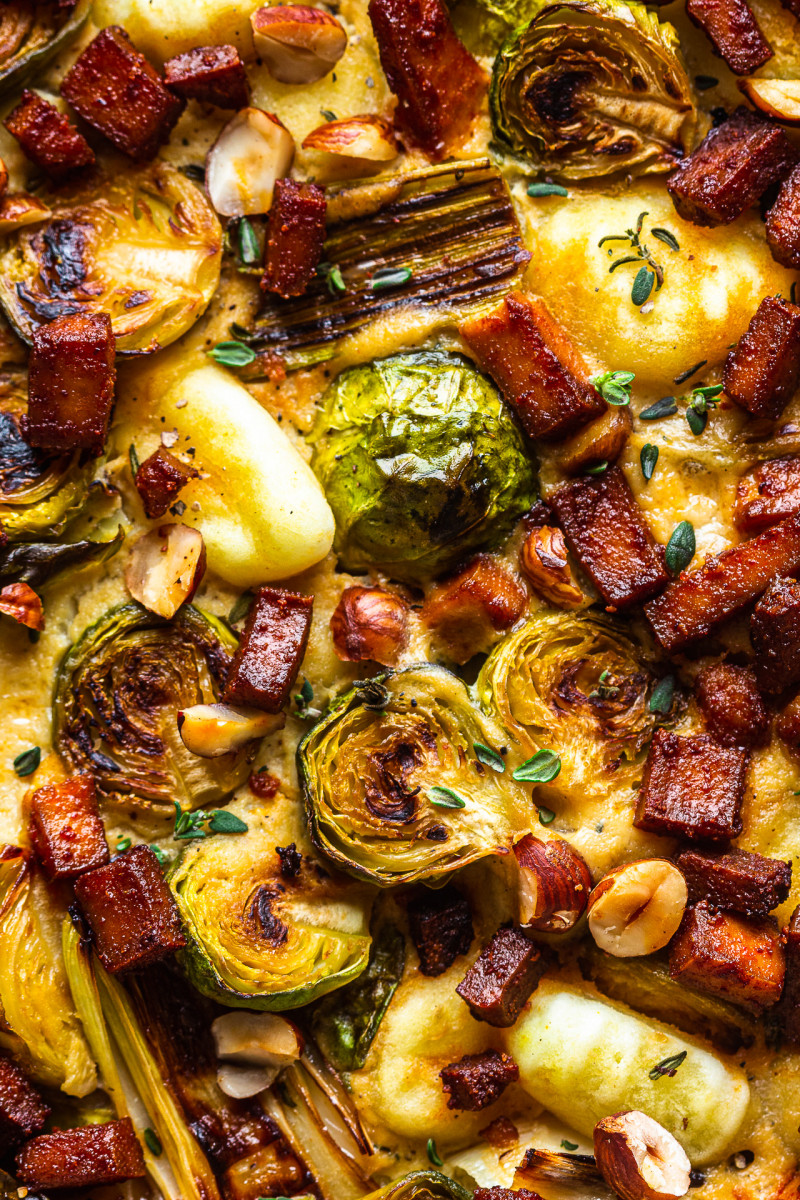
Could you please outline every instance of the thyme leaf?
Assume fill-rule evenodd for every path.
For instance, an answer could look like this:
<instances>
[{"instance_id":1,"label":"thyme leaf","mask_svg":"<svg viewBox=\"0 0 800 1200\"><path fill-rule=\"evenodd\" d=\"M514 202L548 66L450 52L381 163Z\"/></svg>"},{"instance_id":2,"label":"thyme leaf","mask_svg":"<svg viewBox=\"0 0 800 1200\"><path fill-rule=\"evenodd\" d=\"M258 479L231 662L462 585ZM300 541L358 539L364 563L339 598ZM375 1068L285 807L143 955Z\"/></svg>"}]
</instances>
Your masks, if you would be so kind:
<instances>
[{"instance_id":1,"label":"thyme leaf","mask_svg":"<svg viewBox=\"0 0 800 1200\"><path fill-rule=\"evenodd\" d=\"M640 459L642 474L647 483L653 476L659 455L659 447L651 443L646 443L642 448L640 454Z\"/></svg>"},{"instance_id":2,"label":"thyme leaf","mask_svg":"<svg viewBox=\"0 0 800 1200\"><path fill-rule=\"evenodd\" d=\"M617 406L624 406L630 404L631 394L630 386L635 378L635 373L627 371L607 371L591 377L590 382L604 399L610 404Z\"/></svg>"},{"instance_id":3,"label":"thyme leaf","mask_svg":"<svg viewBox=\"0 0 800 1200\"><path fill-rule=\"evenodd\" d=\"M683 520L675 527L668 541L665 552L665 561L667 568L673 576L679 575L688 565L694 556L696 548L695 532L692 524L687 520Z\"/></svg>"},{"instance_id":4,"label":"thyme leaf","mask_svg":"<svg viewBox=\"0 0 800 1200\"><path fill-rule=\"evenodd\" d=\"M561 185L544 182L534 182L529 185L527 189L528 196L532 197L553 196L568 197L569 194L567 189Z\"/></svg>"},{"instance_id":5,"label":"thyme leaf","mask_svg":"<svg viewBox=\"0 0 800 1200\"><path fill-rule=\"evenodd\" d=\"M541 749L534 755L514 771L512 776L515 781L522 782L547 783L555 779L560 772L562 766L560 757L551 750Z\"/></svg>"}]
</instances>

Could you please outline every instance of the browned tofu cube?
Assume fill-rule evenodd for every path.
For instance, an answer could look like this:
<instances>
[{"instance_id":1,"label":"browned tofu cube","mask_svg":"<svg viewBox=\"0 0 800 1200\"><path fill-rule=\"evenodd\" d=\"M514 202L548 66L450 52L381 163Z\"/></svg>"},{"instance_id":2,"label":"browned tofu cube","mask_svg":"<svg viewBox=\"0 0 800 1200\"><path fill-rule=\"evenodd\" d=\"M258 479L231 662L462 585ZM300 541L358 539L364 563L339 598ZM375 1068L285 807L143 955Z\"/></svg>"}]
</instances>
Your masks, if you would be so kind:
<instances>
[{"instance_id":1,"label":"browned tofu cube","mask_svg":"<svg viewBox=\"0 0 800 1200\"><path fill-rule=\"evenodd\" d=\"M106 26L89 44L62 80L60 92L86 122L104 135L115 147L136 161L145 161L153 158L172 130L183 110L185 101L174 95L144 56L136 49L125 30L118 26Z\"/></svg>"},{"instance_id":2,"label":"browned tofu cube","mask_svg":"<svg viewBox=\"0 0 800 1200\"><path fill-rule=\"evenodd\" d=\"M724 369L723 382L725 393L741 407L754 416L777 419L794 394L800 380L800 307L778 297L768 297L763 300L737 345L728 355Z\"/></svg>"},{"instance_id":3,"label":"browned tofu cube","mask_svg":"<svg viewBox=\"0 0 800 1200\"><path fill-rule=\"evenodd\" d=\"M38 1132L43 1128L50 1113L50 1109L19 1067L4 1055L0 1055L0 1147L4 1153Z\"/></svg>"},{"instance_id":4,"label":"browned tofu cube","mask_svg":"<svg viewBox=\"0 0 800 1200\"><path fill-rule=\"evenodd\" d=\"M27 1186L46 1189L85 1188L119 1183L146 1175L143 1154L130 1117L101 1124L91 1124L52 1132L35 1138L24 1146L16 1156L16 1174L19 1181Z\"/></svg>"},{"instance_id":5,"label":"browned tofu cube","mask_svg":"<svg viewBox=\"0 0 800 1200\"><path fill-rule=\"evenodd\" d=\"M440 1072L444 1091L448 1096L448 1108L467 1111L478 1111L494 1103L500 1096L508 1085L519 1078L518 1067L510 1055L493 1050L477 1054L464 1056L456 1063L450 1064Z\"/></svg>"},{"instance_id":6,"label":"browned tofu cube","mask_svg":"<svg viewBox=\"0 0 800 1200\"><path fill-rule=\"evenodd\" d=\"M766 214L766 236L773 258L784 266L796 269L800 268L800 164L797 164L781 185L777 198ZM798 15L800 15L800 0L798 0Z\"/></svg>"},{"instance_id":7,"label":"browned tofu cube","mask_svg":"<svg viewBox=\"0 0 800 1200\"><path fill-rule=\"evenodd\" d=\"M607 403L589 381L589 372L580 354L540 300L535 300L519 292L512 292L488 313L461 322L460 331L478 364L494 379L509 406L515 411L523 428L530 437L550 440L562 438L606 412Z\"/></svg>"},{"instance_id":8,"label":"browned tofu cube","mask_svg":"<svg viewBox=\"0 0 800 1200\"><path fill-rule=\"evenodd\" d=\"M154 519L163 516L174 502L187 482L198 475L197 471L185 465L167 450L160 446L156 451L143 461L136 472L135 485L142 500L147 518Z\"/></svg>"},{"instance_id":9,"label":"browned tofu cube","mask_svg":"<svg viewBox=\"0 0 800 1200\"><path fill-rule=\"evenodd\" d=\"M795 579L779 577L772 582L756 605L750 621L751 638L755 655L755 672L759 687L767 693L778 693L800 680L800 583Z\"/></svg>"},{"instance_id":10,"label":"browned tofu cube","mask_svg":"<svg viewBox=\"0 0 800 1200\"><path fill-rule=\"evenodd\" d=\"M470 906L465 896L455 888L449 886L439 890L423 888L410 900L408 907L409 927L411 937L420 959L420 971L423 975L436 977L447 970L459 956L467 953L473 941L473 927Z\"/></svg>"},{"instance_id":11,"label":"browned tofu cube","mask_svg":"<svg viewBox=\"0 0 800 1200\"><path fill-rule=\"evenodd\" d=\"M763 35L752 11L745 0L687 0L686 11L695 25L702 29L711 42L715 53L724 60L729 69L736 75L749 75L773 56L773 52Z\"/></svg>"},{"instance_id":12,"label":"browned tofu cube","mask_svg":"<svg viewBox=\"0 0 800 1200\"><path fill-rule=\"evenodd\" d=\"M512 627L520 618L527 606L527 591L519 579L498 556L482 554L473 559L458 572L430 589L420 613L421 622L433 635L436 649L451 661L462 664L478 653L488 649L497 639L496 634Z\"/></svg>"},{"instance_id":13,"label":"browned tofu cube","mask_svg":"<svg viewBox=\"0 0 800 1200\"><path fill-rule=\"evenodd\" d=\"M695 848L681 850L675 860L687 883L689 903L696 904L705 900L712 907L736 912L749 917L766 916L788 898L792 876L791 865L783 861L736 849L721 853Z\"/></svg>"},{"instance_id":14,"label":"browned tofu cube","mask_svg":"<svg viewBox=\"0 0 800 1200\"><path fill-rule=\"evenodd\" d=\"M29 365L29 399L27 415L24 420L24 436L31 446L61 450L84 449L94 454L101 453L105 443L114 396L115 378L115 343L109 315L101 313L93 315L74 314L60 317L35 331Z\"/></svg>"},{"instance_id":15,"label":"browned tofu cube","mask_svg":"<svg viewBox=\"0 0 800 1200\"><path fill-rule=\"evenodd\" d=\"M179 95L223 108L239 110L248 106L250 98L250 91L244 65L235 46L225 44L203 47L197 47L169 59L164 66L165 81L168 87Z\"/></svg>"},{"instance_id":16,"label":"browned tofu cube","mask_svg":"<svg viewBox=\"0 0 800 1200\"><path fill-rule=\"evenodd\" d=\"M278 179L275 186L273 202L269 213L265 271L261 284L263 290L287 298L303 295L315 274L321 258L325 239L327 203L323 189L312 183L301 183L288 179Z\"/></svg>"},{"instance_id":17,"label":"browned tofu cube","mask_svg":"<svg viewBox=\"0 0 800 1200\"><path fill-rule=\"evenodd\" d=\"M571 550L607 605L622 609L643 601L665 586L669 578L664 563L663 548L655 542L641 510L620 468L613 467L596 477L584 476L563 487L549 499Z\"/></svg>"},{"instance_id":18,"label":"browned tofu cube","mask_svg":"<svg viewBox=\"0 0 800 1200\"><path fill-rule=\"evenodd\" d=\"M399 101L393 119L397 128L411 139L431 160L440 161L457 148L467 135L483 104L488 82L488 75L462 44L454 31L446 4L441 0L370 0L368 11L377 43L382 67L390 88Z\"/></svg>"},{"instance_id":19,"label":"browned tofu cube","mask_svg":"<svg viewBox=\"0 0 800 1200\"><path fill-rule=\"evenodd\" d=\"M713 629L757 599L776 575L792 574L800 568L800 517L794 516L783 521L754 538L707 559L701 567L670 583L661 596L649 601L644 610L660 645L669 653L677 652L710 633Z\"/></svg>"},{"instance_id":20,"label":"browned tofu cube","mask_svg":"<svg viewBox=\"0 0 800 1200\"><path fill-rule=\"evenodd\" d=\"M800 511L800 455L786 455L761 463L744 474L738 483L733 515L737 528L747 533L757 533Z\"/></svg>"},{"instance_id":21,"label":"browned tofu cube","mask_svg":"<svg viewBox=\"0 0 800 1200\"><path fill-rule=\"evenodd\" d=\"M800 1044L800 906L793 910L788 926L783 930L786 969L783 993L774 1014L782 1034L786 1041L794 1045Z\"/></svg>"},{"instance_id":22,"label":"browned tofu cube","mask_svg":"<svg viewBox=\"0 0 800 1200\"><path fill-rule=\"evenodd\" d=\"M769 738L770 718L752 672L747 668L721 662L705 668L698 674L695 684L695 694L711 735L723 745L752 747L766 744Z\"/></svg>"},{"instance_id":23,"label":"browned tofu cube","mask_svg":"<svg viewBox=\"0 0 800 1200\"><path fill-rule=\"evenodd\" d=\"M49 879L71 879L110 861L103 823L99 816L95 784L92 775L83 775L69 779L62 783L45 785L34 792L29 801L31 842L35 853Z\"/></svg>"},{"instance_id":24,"label":"browned tofu cube","mask_svg":"<svg viewBox=\"0 0 800 1200\"><path fill-rule=\"evenodd\" d=\"M225 702L261 708L276 714L285 704L298 673L307 644L311 621L313 596L264 586L257 593L249 612L239 647L234 656L226 682L223 698Z\"/></svg>"},{"instance_id":25,"label":"browned tofu cube","mask_svg":"<svg viewBox=\"0 0 800 1200\"><path fill-rule=\"evenodd\" d=\"M507 926L499 928L455 990L469 1006L472 1016L497 1027L511 1027L546 969L540 951L517 927Z\"/></svg>"},{"instance_id":26,"label":"browned tofu cube","mask_svg":"<svg viewBox=\"0 0 800 1200\"><path fill-rule=\"evenodd\" d=\"M741 106L726 122L710 131L698 148L684 159L668 178L667 187L680 217L699 225L712 226L730 223L755 202L773 184L785 177L797 161L797 153L780 127L758 114Z\"/></svg>"},{"instance_id":27,"label":"browned tofu cube","mask_svg":"<svg viewBox=\"0 0 800 1200\"><path fill-rule=\"evenodd\" d=\"M96 157L85 139L66 116L36 92L24 89L19 105L4 120L5 127L19 143L26 157L56 180L63 179L77 169L93 165Z\"/></svg>"},{"instance_id":28,"label":"browned tofu cube","mask_svg":"<svg viewBox=\"0 0 800 1200\"><path fill-rule=\"evenodd\" d=\"M106 970L113 974L160 960L186 945L176 905L154 853L149 846L141 844L103 866L82 875L75 881L75 893L90 929L97 954Z\"/></svg>"},{"instance_id":29,"label":"browned tofu cube","mask_svg":"<svg viewBox=\"0 0 800 1200\"><path fill-rule=\"evenodd\" d=\"M670 977L699 990L727 999L757 1013L780 1000L785 972L785 958L777 927L771 919L747 920L733 914L714 910L704 901L686 911L681 927L670 944Z\"/></svg>"},{"instance_id":30,"label":"browned tofu cube","mask_svg":"<svg viewBox=\"0 0 800 1200\"><path fill-rule=\"evenodd\" d=\"M657 729L651 742L633 822L636 827L653 833L680 836L693 840L725 840L737 836L742 831L741 810L749 753L740 747L724 747L706 734L683 737L663 729Z\"/></svg>"}]
</instances>

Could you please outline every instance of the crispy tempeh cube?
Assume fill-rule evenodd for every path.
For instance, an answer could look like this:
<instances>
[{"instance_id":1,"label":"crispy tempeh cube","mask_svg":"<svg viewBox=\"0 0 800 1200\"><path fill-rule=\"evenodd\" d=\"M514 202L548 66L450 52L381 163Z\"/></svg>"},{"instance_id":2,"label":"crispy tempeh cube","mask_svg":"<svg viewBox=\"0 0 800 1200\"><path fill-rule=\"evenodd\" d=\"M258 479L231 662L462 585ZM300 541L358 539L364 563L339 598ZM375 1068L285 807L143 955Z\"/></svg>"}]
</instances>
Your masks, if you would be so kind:
<instances>
[{"instance_id":1,"label":"crispy tempeh cube","mask_svg":"<svg viewBox=\"0 0 800 1200\"><path fill-rule=\"evenodd\" d=\"M427 976L438 976L448 969L459 956L467 953L473 940L473 927L470 906L465 896L454 887L449 886L439 890L423 888L409 901L408 910L410 936L420 958L420 972Z\"/></svg>"},{"instance_id":2,"label":"crispy tempeh cube","mask_svg":"<svg viewBox=\"0 0 800 1200\"><path fill-rule=\"evenodd\" d=\"M752 747L766 744L769 739L770 717L756 683L753 673L750 669L723 662L719 662L705 668L699 673L695 682L695 694L711 734L723 745Z\"/></svg>"},{"instance_id":3,"label":"crispy tempeh cube","mask_svg":"<svg viewBox=\"0 0 800 1200\"><path fill-rule=\"evenodd\" d=\"M85 138L79 133L70 120L53 105L35 92L25 89L17 106L4 120L5 127L19 143L27 158L56 180L61 180L77 169L93 165L95 156Z\"/></svg>"},{"instance_id":4,"label":"crispy tempeh cube","mask_svg":"<svg viewBox=\"0 0 800 1200\"><path fill-rule=\"evenodd\" d=\"M778 714L775 725L777 736L794 752L800 751L800 694L793 697Z\"/></svg>"},{"instance_id":5,"label":"crispy tempeh cube","mask_svg":"<svg viewBox=\"0 0 800 1200\"><path fill-rule=\"evenodd\" d=\"M687 0L686 12L695 25L702 29L711 42L715 53L724 60L729 69L736 75L749 75L773 56L773 52L763 35L752 11L745 0Z\"/></svg>"},{"instance_id":6,"label":"crispy tempeh cube","mask_svg":"<svg viewBox=\"0 0 800 1200\"><path fill-rule=\"evenodd\" d=\"M755 656L755 672L759 687L769 693L777 693L800 681L800 583L795 579L780 577L774 579L757 604L751 617L750 630Z\"/></svg>"},{"instance_id":7,"label":"crispy tempeh cube","mask_svg":"<svg viewBox=\"0 0 800 1200\"><path fill-rule=\"evenodd\" d=\"M35 330L29 368L29 402L24 424L24 437L33 446L48 449L85 449L96 455L103 451L113 402L116 376L115 363L115 342L108 313L98 313L91 315L74 314L61 317Z\"/></svg>"},{"instance_id":8,"label":"crispy tempeh cube","mask_svg":"<svg viewBox=\"0 0 800 1200\"><path fill-rule=\"evenodd\" d=\"M545 968L539 949L516 927L504 926L495 933L456 989L457 993L467 1003L474 1018L497 1027L508 1027L513 1025L523 1006L537 986Z\"/></svg>"},{"instance_id":9,"label":"crispy tempeh cube","mask_svg":"<svg viewBox=\"0 0 800 1200\"><path fill-rule=\"evenodd\" d=\"M145 1175L143 1154L130 1117L101 1124L90 1124L68 1129L59 1129L35 1138L24 1146L16 1156L16 1173L20 1182L32 1187L51 1189L92 1187L118 1183Z\"/></svg>"},{"instance_id":10,"label":"crispy tempeh cube","mask_svg":"<svg viewBox=\"0 0 800 1200\"><path fill-rule=\"evenodd\" d=\"M461 323L460 331L477 362L495 381L526 432L531 438L560 439L607 412L607 403L589 381L589 372L577 349L551 315L544 303L519 292L511 292L489 313L469 318Z\"/></svg>"},{"instance_id":11,"label":"crispy tempeh cube","mask_svg":"<svg viewBox=\"0 0 800 1200\"><path fill-rule=\"evenodd\" d=\"M136 161L151 160L165 141L182 113L186 102L174 95L145 57L135 47L124 29L113 25L103 29L84 50L61 82L61 93L87 123L100 132L120 150Z\"/></svg>"},{"instance_id":12,"label":"crispy tempeh cube","mask_svg":"<svg viewBox=\"0 0 800 1200\"><path fill-rule=\"evenodd\" d=\"M781 185L777 198L766 214L766 231L767 241L774 259L781 264L789 268L800 268L800 164L797 164ZM800 15L800 3L798 3L798 15Z\"/></svg>"},{"instance_id":13,"label":"crispy tempeh cube","mask_svg":"<svg viewBox=\"0 0 800 1200\"><path fill-rule=\"evenodd\" d=\"M800 1044L800 905L792 913L788 924L782 932L785 945L786 970L783 993L774 1014L779 1023L784 1039L795 1045Z\"/></svg>"},{"instance_id":14,"label":"crispy tempeh cube","mask_svg":"<svg viewBox=\"0 0 800 1200\"><path fill-rule=\"evenodd\" d=\"M250 99L250 90L244 65L235 46L226 44L194 48L171 58L164 65L165 82L169 88L184 97L215 105L222 108L239 110L248 106Z\"/></svg>"},{"instance_id":15,"label":"crispy tempeh cube","mask_svg":"<svg viewBox=\"0 0 800 1200\"><path fill-rule=\"evenodd\" d=\"M607 605L622 609L643 601L665 586L669 578L665 567L662 547L655 542L641 510L620 467L613 467L596 477L584 476L561 488L549 500L571 550Z\"/></svg>"},{"instance_id":16,"label":"crispy tempeh cube","mask_svg":"<svg viewBox=\"0 0 800 1200\"><path fill-rule=\"evenodd\" d=\"M439 161L448 156L466 136L482 105L488 83L486 72L469 53L455 34L444 0L370 0L368 11L377 43L382 67L392 91L399 99L394 121L398 130L408 136L432 160Z\"/></svg>"},{"instance_id":17,"label":"crispy tempeh cube","mask_svg":"<svg viewBox=\"0 0 800 1200\"><path fill-rule=\"evenodd\" d=\"M444 1092L449 1096L447 1108L465 1111L479 1111L495 1102L509 1084L519 1079L519 1069L510 1055L494 1050L489 1050L479 1054L465 1055L457 1062L450 1064L440 1072Z\"/></svg>"},{"instance_id":18,"label":"crispy tempeh cube","mask_svg":"<svg viewBox=\"0 0 800 1200\"><path fill-rule=\"evenodd\" d=\"M800 569L800 516L794 516L783 521L754 538L708 558L700 568L672 582L660 596L648 602L644 610L660 645L671 654L709 634L715 627L757 599L776 575L791 574Z\"/></svg>"},{"instance_id":19,"label":"crispy tempeh cube","mask_svg":"<svg viewBox=\"0 0 800 1200\"><path fill-rule=\"evenodd\" d=\"M232 661L223 695L225 703L248 705L276 714L284 706L297 675L307 644L311 621L313 602L312 596L281 589L261 587L252 603L238 649Z\"/></svg>"},{"instance_id":20,"label":"crispy tempeh cube","mask_svg":"<svg viewBox=\"0 0 800 1200\"><path fill-rule=\"evenodd\" d=\"M613 463L619 457L630 436L632 421L628 407L608 405L607 410L565 441L554 447L554 459L560 470L568 474L578 474L602 462Z\"/></svg>"},{"instance_id":21,"label":"crispy tempeh cube","mask_svg":"<svg viewBox=\"0 0 800 1200\"><path fill-rule=\"evenodd\" d=\"M91 932L95 948L104 967L113 974L157 961L186 945L176 905L153 850L141 843L106 865L80 876L75 883L75 893Z\"/></svg>"},{"instance_id":22,"label":"crispy tempeh cube","mask_svg":"<svg viewBox=\"0 0 800 1200\"><path fill-rule=\"evenodd\" d=\"M734 524L741 530L748 533L757 533L800 511L800 455L786 455L761 463L744 474L739 481L733 510Z\"/></svg>"},{"instance_id":23,"label":"crispy tempeh cube","mask_svg":"<svg viewBox=\"0 0 800 1200\"><path fill-rule=\"evenodd\" d=\"M766 916L788 898L792 875L790 863L737 849L722 853L696 848L686 848L677 855L675 862L686 880L690 905L705 900L713 907L733 911L749 917Z\"/></svg>"},{"instance_id":24,"label":"crispy tempeh cube","mask_svg":"<svg viewBox=\"0 0 800 1200\"><path fill-rule=\"evenodd\" d=\"M37 1133L43 1128L50 1113L50 1109L19 1067L4 1055L0 1055L0 1148L5 1152Z\"/></svg>"},{"instance_id":25,"label":"crispy tempeh cube","mask_svg":"<svg viewBox=\"0 0 800 1200\"><path fill-rule=\"evenodd\" d=\"M724 747L707 734L683 737L663 729L657 729L651 742L633 822L636 827L654 833L682 836L692 840L725 840L738 835L742 831L741 808L749 756L747 750L737 747Z\"/></svg>"},{"instance_id":26,"label":"crispy tempeh cube","mask_svg":"<svg viewBox=\"0 0 800 1200\"><path fill-rule=\"evenodd\" d=\"M800 378L800 307L778 297L766 297L760 304L738 344L727 356L723 377L724 392L741 407L755 416L777 419L797 389Z\"/></svg>"},{"instance_id":27,"label":"crispy tempeh cube","mask_svg":"<svg viewBox=\"0 0 800 1200\"><path fill-rule=\"evenodd\" d=\"M477 556L451 577L434 585L429 592L419 615L423 625L434 634L436 648L452 661L463 664L476 654L485 650L496 640L497 633L508 629L518 621L527 606L527 592L520 580L497 555L483 554Z\"/></svg>"},{"instance_id":28,"label":"crispy tempeh cube","mask_svg":"<svg viewBox=\"0 0 800 1200\"><path fill-rule=\"evenodd\" d=\"M698 989L725 998L756 1012L776 1003L781 995L785 971L785 958L777 927L771 919L747 920L733 914L714 910L704 901L687 910L681 926L671 943L669 969L671 977Z\"/></svg>"},{"instance_id":29,"label":"crispy tempeh cube","mask_svg":"<svg viewBox=\"0 0 800 1200\"><path fill-rule=\"evenodd\" d=\"M325 239L327 203L323 189L312 183L300 183L287 179L278 179L275 185L273 201L269 214L265 269L261 284L263 290L287 298L303 295L306 290L319 264Z\"/></svg>"},{"instance_id":30,"label":"crispy tempeh cube","mask_svg":"<svg viewBox=\"0 0 800 1200\"><path fill-rule=\"evenodd\" d=\"M142 500L147 518L154 519L163 516L189 480L197 477L198 472L184 464L163 447L159 448L143 461L136 472L135 485Z\"/></svg>"},{"instance_id":31,"label":"crispy tempeh cube","mask_svg":"<svg viewBox=\"0 0 800 1200\"><path fill-rule=\"evenodd\" d=\"M729 223L757 201L767 188L787 175L797 160L797 152L778 125L742 106L726 121L710 131L698 148L684 159L668 178L667 187L680 217L699 225L711 226Z\"/></svg>"},{"instance_id":32,"label":"crispy tempeh cube","mask_svg":"<svg viewBox=\"0 0 800 1200\"><path fill-rule=\"evenodd\" d=\"M29 799L31 842L36 855L49 879L73 879L85 872L108 863L109 855L103 823L99 815L94 778L89 775L80 775L57 784L49 784L36 790Z\"/></svg>"}]
</instances>

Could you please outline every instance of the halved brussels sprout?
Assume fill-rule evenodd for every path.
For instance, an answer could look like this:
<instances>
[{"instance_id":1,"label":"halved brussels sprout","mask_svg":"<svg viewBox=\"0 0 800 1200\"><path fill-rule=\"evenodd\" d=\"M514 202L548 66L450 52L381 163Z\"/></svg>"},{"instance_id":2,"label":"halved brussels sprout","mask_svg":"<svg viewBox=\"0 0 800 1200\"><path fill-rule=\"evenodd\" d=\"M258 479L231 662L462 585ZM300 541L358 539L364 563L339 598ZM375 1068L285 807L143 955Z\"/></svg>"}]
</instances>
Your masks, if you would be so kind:
<instances>
[{"instance_id":1,"label":"halved brussels sprout","mask_svg":"<svg viewBox=\"0 0 800 1200\"><path fill-rule=\"evenodd\" d=\"M310 441L315 444L313 463L337 522L334 548L349 570L378 567L398 579L419 582L448 568L471 551L499 545L535 498L534 471L518 430L494 385L463 357L440 350L401 354L346 370L330 385Z\"/></svg>"},{"instance_id":2,"label":"halved brussels sprout","mask_svg":"<svg viewBox=\"0 0 800 1200\"><path fill-rule=\"evenodd\" d=\"M511 779L512 761L502 774L483 766L476 758L475 743L500 749L508 739L495 722L473 707L464 683L444 668L425 664L359 683L340 698L309 732L298 746L298 770L303 788L312 839L322 854L346 872L384 887L441 876L490 854L507 852L515 835L530 828L532 808L521 787Z\"/></svg>"},{"instance_id":3,"label":"halved brussels sprout","mask_svg":"<svg viewBox=\"0 0 800 1200\"><path fill-rule=\"evenodd\" d=\"M369 1194L364 1200L470 1200L471 1193L459 1183L437 1171L429 1170L422 1170L412 1172Z\"/></svg>"},{"instance_id":4,"label":"halved brussels sprout","mask_svg":"<svg viewBox=\"0 0 800 1200\"><path fill-rule=\"evenodd\" d=\"M92 469L91 463L81 465L79 452L56 453L32 448L23 437L21 431L21 418L27 410L27 384L23 373L0 375L0 525L11 541L52 540L61 535L71 517L77 514L86 498Z\"/></svg>"},{"instance_id":5,"label":"halved brussels sprout","mask_svg":"<svg viewBox=\"0 0 800 1200\"><path fill-rule=\"evenodd\" d=\"M303 840L300 824L289 803L278 801L268 818L248 818L249 832L239 837L219 835L189 845L170 872L169 879L190 945L178 955L190 981L199 991L232 1007L277 1011L298 1007L348 982L366 968L371 942L368 924L372 895L319 869L311 857L304 856L297 872L287 871L278 850Z\"/></svg>"},{"instance_id":6,"label":"halved brussels sprout","mask_svg":"<svg viewBox=\"0 0 800 1200\"><path fill-rule=\"evenodd\" d=\"M0 96L20 87L33 75L38 72L75 38L88 18L92 0L79 0L71 12L68 6L61 6L54 0L5 0L0 9Z\"/></svg>"},{"instance_id":7,"label":"halved brussels sprout","mask_svg":"<svg viewBox=\"0 0 800 1200\"><path fill-rule=\"evenodd\" d=\"M47 200L53 215L45 222L16 231L0 256L0 301L13 328L27 342L42 324L65 314L107 312L111 318L118 354L151 353L173 342L191 327L207 306L219 281L222 236L219 222L203 193L180 172L160 162L144 170L120 167L112 176L97 175L67 196L55 195Z\"/></svg>"},{"instance_id":8,"label":"halved brussels sprout","mask_svg":"<svg viewBox=\"0 0 800 1200\"><path fill-rule=\"evenodd\" d=\"M508 153L521 168L574 180L618 173L637 174L669 171L689 148L696 124L692 93L675 29L635 0L572 0L568 3L533 0L528 20L508 37L495 61L490 96L493 131L500 150Z\"/></svg>"},{"instance_id":9,"label":"halved brussels sprout","mask_svg":"<svg viewBox=\"0 0 800 1200\"><path fill-rule=\"evenodd\" d=\"M64 657L57 674L54 702L54 745L70 772L91 772L101 795L126 809L135 809L157 817L172 816L175 801L188 810L219 801L243 783L248 773L247 750L212 759L198 757L186 749L178 734L177 711L199 703L215 701L237 641L222 623L190 606L184 606L171 621L165 621L132 602L111 610L85 631Z\"/></svg>"}]
</instances>

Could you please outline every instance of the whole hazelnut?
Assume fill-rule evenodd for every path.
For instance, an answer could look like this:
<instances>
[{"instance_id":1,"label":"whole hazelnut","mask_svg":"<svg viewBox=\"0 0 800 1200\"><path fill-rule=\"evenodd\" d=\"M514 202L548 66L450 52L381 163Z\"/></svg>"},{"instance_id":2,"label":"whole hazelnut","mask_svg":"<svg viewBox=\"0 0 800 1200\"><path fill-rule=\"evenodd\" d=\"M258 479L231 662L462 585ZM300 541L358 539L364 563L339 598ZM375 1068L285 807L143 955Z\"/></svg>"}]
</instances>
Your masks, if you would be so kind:
<instances>
[{"instance_id":1,"label":"whole hazelnut","mask_svg":"<svg viewBox=\"0 0 800 1200\"><path fill-rule=\"evenodd\" d=\"M330 621L330 626L337 655L343 660L355 662L368 660L387 665L394 664L408 641L409 607L402 598L382 588L353 586L343 592Z\"/></svg>"},{"instance_id":2,"label":"whole hazelnut","mask_svg":"<svg viewBox=\"0 0 800 1200\"><path fill-rule=\"evenodd\" d=\"M597 945L603 950L617 957L630 957L651 954L667 944L680 926L688 899L687 885L681 871L667 859L655 858L633 862L617 867L600 880L589 897L588 914L589 929Z\"/></svg>"},{"instance_id":3,"label":"whole hazelnut","mask_svg":"<svg viewBox=\"0 0 800 1200\"><path fill-rule=\"evenodd\" d=\"M594 1130L594 1148L597 1165L605 1181L622 1200L674 1200L685 1195L689 1189L691 1164L681 1145L671 1133L642 1111L621 1111L599 1121Z\"/></svg>"}]
</instances>

